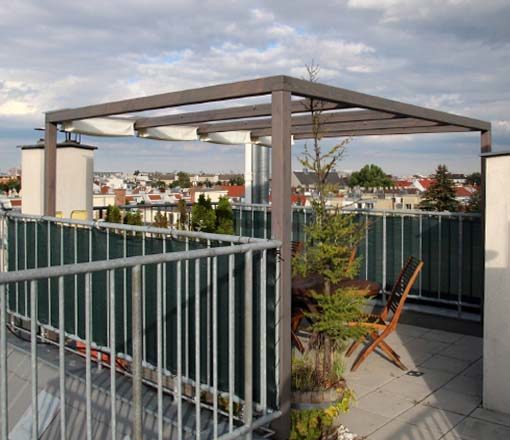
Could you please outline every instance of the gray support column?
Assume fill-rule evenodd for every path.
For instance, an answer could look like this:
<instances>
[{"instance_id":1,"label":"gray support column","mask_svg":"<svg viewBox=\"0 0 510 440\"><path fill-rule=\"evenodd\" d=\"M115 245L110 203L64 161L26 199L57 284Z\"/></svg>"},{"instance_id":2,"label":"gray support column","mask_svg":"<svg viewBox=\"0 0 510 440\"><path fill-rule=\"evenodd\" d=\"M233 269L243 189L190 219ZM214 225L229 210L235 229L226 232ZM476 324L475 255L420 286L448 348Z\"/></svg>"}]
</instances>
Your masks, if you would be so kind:
<instances>
[{"instance_id":1,"label":"gray support column","mask_svg":"<svg viewBox=\"0 0 510 440\"><path fill-rule=\"evenodd\" d=\"M253 165L254 167L253 160L253 144L245 144L245 171L244 175L245 185L245 203L249 204L253 203L253 190L254 184Z\"/></svg>"},{"instance_id":2,"label":"gray support column","mask_svg":"<svg viewBox=\"0 0 510 440\"><path fill-rule=\"evenodd\" d=\"M45 128L45 136L44 167L45 171L44 176L44 215L54 216L56 211L56 155L57 133L57 125L46 121Z\"/></svg>"},{"instance_id":3,"label":"gray support column","mask_svg":"<svg viewBox=\"0 0 510 440\"><path fill-rule=\"evenodd\" d=\"M272 97L272 238L282 241L281 256L281 266L279 284L280 299L279 334L278 344L279 356L279 406L283 416L274 424L278 439L288 439L290 428L291 363L291 248L290 243L291 235L291 93L284 91L273 91Z\"/></svg>"}]
</instances>

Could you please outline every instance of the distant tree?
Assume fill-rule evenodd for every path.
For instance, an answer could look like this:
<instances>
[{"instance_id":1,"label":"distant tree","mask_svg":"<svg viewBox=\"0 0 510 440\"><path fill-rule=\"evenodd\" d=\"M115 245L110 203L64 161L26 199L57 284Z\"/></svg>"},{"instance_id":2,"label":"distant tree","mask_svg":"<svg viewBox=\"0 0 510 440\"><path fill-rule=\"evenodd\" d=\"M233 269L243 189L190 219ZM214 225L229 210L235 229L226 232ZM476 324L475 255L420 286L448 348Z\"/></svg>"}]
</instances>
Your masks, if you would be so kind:
<instances>
[{"instance_id":1,"label":"distant tree","mask_svg":"<svg viewBox=\"0 0 510 440\"><path fill-rule=\"evenodd\" d=\"M379 166L372 164L367 164L362 168L358 171L352 173L349 180L349 187L355 187L357 186L367 188L388 187L392 186L393 183L391 179Z\"/></svg>"},{"instance_id":2,"label":"distant tree","mask_svg":"<svg viewBox=\"0 0 510 440\"><path fill-rule=\"evenodd\" d=\"M244 176L240 175L236 176L235 176L229 179L228 183L232 186L244 185L245 183Z\"/></svg>"},{"instance_id":3,"label":"distant tree","mask_svg":"<svg viewBox=\"0 0 510 440\"><path fill-rule=\"evenodd\" d=\"M124 217L123 223L125 224L138 226L142 226L143 224L141 213L141 212L137 210L137 211L134 212L128 211Z\"/></svg>"},{"instance_id":4,"label":"distant tree","mask_svg":"<svg viewBox=\"0 0 510 440\"><path fill-rule=\"evenodd\" d=\"M431 177L434 181L426 191L424 192L422 200L418 206L421 209L431 211L447 211L454 212L459 209L459 203L455 198L455 189L454 184L446 165L439 165L437 168L435 174Z\"/></svg>"},{"instance_id":5,"label":"distant tree","mask_svg":"<svg viewBox=\"0 0 510 440\"><path fill-rule=\"evenodd\" d=\"M191 213L191 223L192 229L196 231L207 232L211 233L215 232L216 226L216 214L212 206L210 198L205 198L204 194L201 194L197 202L193 205Z\"/></svg>"},{"instance_id":6,"label":"distant tree","mask_svg":"<svg viewBox=\"0 0 510 440\"><path fill-rule=\"evenodd\" d=\"M183 171L179 171L177 174L177 179L170 185L172 189L173 188L179 187L180 188L187 188L191 187L191 182L189 174Z\"/></svg>"},{"instance_id":7,"label":"distant tree","mask_svg":"<svg viewBox=\"0 0 510 440\"><path fill-rule=\"evenodd\" d=\"M178 212L179 213L178 228L184 230L188 228L188 215L187 204L185 200L181 199L180 199L177 204Z\"/></svg>"},{"instance_id":8,"label":"distant tree","mask_svg":"<svg viewBox=\"0 0 510 440\"><path fill-rule=\"evenodd\" d=\"M166 183L161 180L157 180L153 182L152 183L153 186L158 188L158 189L162 190L166 189Z\"/></svg>"},{"instance_id":9,"label":"distant tree","mask_svg":"<svg viewBox=\"0 0 510 440\"><path fill-rule=\"evenodd\" d=\"M153 226L161 228L168 228L168 218L166 214L161 212L159 209L158 211L154 217L154 219Z\"/></svg>"},{"instance_id":10,"label":"distant tree","mask_svg":"<svg viewBox=\"0 0 510 440\"><path fill-rule=\"evenodd\" d=\"M19 179L17 178L12 178L7 181L8 182L2 183L0 185L0 192L4 192L7 193L11 190L16 190L14 191L19 192L21 188L21 183Z\"/></svg>"},{"instance_id":11,"label":"distant tree","mask_svg":"<svg viewBox=\"0 0 510 440\"><path fill-rule=\"evenodd\" d=\"M141 173L140 172L139 170L135 170L133 174L136 176L137 176Z\"/></svg>"},{"instance_id":12,"label":"distant tree","mask_svg":"<svg viewBox=\"0 0 510 440\"><path fill-rule=\"evenodd\" d=\"M478 188L476 191L472 193L466 206L466 211L469 212L480 212L481 210L481 200L480 191Z\"/></svg>"},{"instance_id":13,"label":"distant tree","mask_svg":"<svg viewBox=\"0 0 510 440\"><path fill-rule=\"evenodd\" d=\"M479 172L474 172L466 176L466 183L475 186L480 186L481 184L481 173Z\"/></svg>"},{"instance_id":14,"label":"distant tree","mask_svg":"<svg viewBox=\"0 0 510 440\"><path fill-rule=\"evenodd\" d=\"M222 195L219 199L218 204L216 208L216 233L221 234L234 235L234 220L232 207L228 197Z\"/></svg>"},{"instance_id":15,"label":"distant tree","mask_svg":"<svg viewBox=\"0 0 510 440\"><path fill-rule=\"evenodd\" d=\"M105 221L109 223L120 223L122 222L122 218L120 210L118 206L108 205L106 212Z\"/></svg>"}]
</instances>

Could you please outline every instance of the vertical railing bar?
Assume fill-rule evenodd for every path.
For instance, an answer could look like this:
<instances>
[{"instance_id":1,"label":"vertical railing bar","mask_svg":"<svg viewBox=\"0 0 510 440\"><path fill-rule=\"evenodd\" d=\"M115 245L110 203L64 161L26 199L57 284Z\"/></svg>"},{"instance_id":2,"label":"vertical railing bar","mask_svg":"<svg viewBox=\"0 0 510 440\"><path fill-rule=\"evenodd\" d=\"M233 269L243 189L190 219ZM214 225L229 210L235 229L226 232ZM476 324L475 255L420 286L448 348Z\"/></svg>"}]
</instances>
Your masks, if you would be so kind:
<instances>
[{"instance_id":1,"label":"vertical railing bar","mask_svg":"<svg viewBox=\"0 0 510 440\"><path fill-rule=\"evenodd\" d=\"M261 347L260 362L260 403L263 411L265 414L267 407L267 276L266 272L267 268L267 250L263 250L260 266L260 284L261 288L260 293L260 343Z\"/></svg>"},{"instance_id":2,"label":"vertical railing bar","mask_svg":"<svg viewBox=\"0 0 510 440\"><path fill-rule=\"evenodd\" d=\"M143 352L144 358L143 356L144 361L147 360L147 355L146 332L146 269L145 264L142 268L142 324L143 346ZM142 255L145 256L146 254L146 237L145 233L142 233ZM151 219L152 217L152 206L151 208Z\"/></svg>"},{"instance_id":3,"label":"vertical railing bar","mask_svg":"<svg viewBox=\"0 0 510 440\"><path fill-rule=\"evenodd\" d=\"M438 295L438 299L441 299L441 275L442 253L442 221L441 223L442 217L438 215L438 250L439 248L438 257L438 284L437 289Z\"/></svg>"},{"instance_id":4,"label":"vertical railing bar","mask_svg":"<svg viewBox=\"0 0 510 440\"><path fill-rule=\"evenodd\" d=\"M106 295L106 312L107 320L106 324L107 334L106 336L107 340L110 340L110 301L108 300L110 296L110 284L108 281L108 275L107 273ZM106 230L106 260L108 261L110 258L110 230L108 227ZM98 363L99 366L102 363Z\"/></svg>"},{"instance_id":5,"label":"vertical railing bar","mask_svg":"<svg viewBox=\"0 0 510 440\"><path fill-rule=\"evenodd\" d=\"M162 316L163 312L162 307L162 263L157 264L157 286L156 290L157 314L156 325L157 335L156 339L157 339L156 349L157 353L157 394L158 408L157 412L158 434L158 439L163 440L163 377L162 354Z\"/></svg>"},{"instance_id":6,"label":"vertical railing bar","mask_svg":"<svg viewBox=\"0 0 510 440\"><path fill-rule=\"evenodd\" d=\"M211 259L209 256L207 259L207 274L206 307L206 371L206 376L207 384L210 385L211 383L211 339L210 335L211 329ZM211 246L211 241L207 239L207 247L210 248Z\"/></svg>"},{"instance_id":7,"label":"vertical railing bar","mask_svg":"<svg viewBox=\"0 0 510 440\"><path fill-rule=\"evenodd\" d=\"M463 229L462 216L458 216L459 226L458 225L459 231L459 235L458 258L459 259L458 266L459 273L458 278L458 296L457 303L458 301L457 307L458 317L461 318L462 314L462 280L463 272L462 274L463 268Z\"/></svg>"},{"instance_id":8,"label":"vertical railing bar","mask_svg":"<svg viewBox=\"0 0 510 440\"><path fill-rule=\"evenodd\" d=\"M92 409L91 404L91 394L92 390L91 377L91 307L91 273L85 273L85 329L86 351L86 429L87 440L92 440L92 417L91 413Z\"/></svg>"},{"instance_id":9,"label":"vertical railing bar","mask_svg":"<svg viewBox=\"0 0 510 440\"><path fill-rule=\"evenodd\" d=\"M32 280L30 288L30 303L31 314L30 312L31 320L30 326L31 346L31 374L32 408L32 439L37 440L38 438L39 417L38 406L38 373L37 350L37 327L38 329L37 320L37 280Z\"/></svg>"},{"instance_id":10,"label":"vertical railing bar","mask_svg":"<svg viewBox=\"0 0 510 440\"><path fill-rule=\"evenodd\" d=\"M229 386L228 384L229 394L228 408L229 418L229 432L232 432L234 428L233 417L233 403L235 388L235 298L234 294L235 284L235 278L234 267L235 261L234 256L232 253L229 257L229 265L228 269L229 283L228 295L229 309L229 331L228 335L229 345L229 353L228 358L229 370Z\"/></svg>"},{"instance_id":11,"label":"vertical railing bar","mask_svg":"<svg viewBox=\"0 0 510 440\"><path fill-rule=\"evenodd\" d=\"M255 232L254 215L254 208L252 205L251 210L251 237L255 237Z\"/></svg>"},{"instance_id":12,"label":"vertical railing bar","mask_svg":"<svg viewBox=\"0 0 510 440\"><path fill-rule=\"evenodd\" d=\"M218 317L217 290L217 257L213 257L212 275L213 279L212 280L212 353L213 375L213 437L215 440L218 436L218 358L218 327L217 323Z\"/></svg>"},{"instance_id":13,"label":"vertical railing bar","mask_svg":"<svg viewBox=\"0 0 510 440\"><path fill-rule=\"evenodd\" d=\"M23 223L24 236L23 238L24 244L23 242L24 250L24 269L27 269L28 260L27 255L28 246L27 243L27 220L25 219L24 218ZM28 281L24 281L24 288L25 304L24 306L25 310L25 316L28 315Z\"/></svg>"},{"instance_id":14,"label":"vertical railing bar","mask_svg":"<svg viewBox=\"0 0 510 440\"><path fill-rule=\"evenodd\" d=\"M127 319L127 300L128 302L127 295L127 268L123 268L123 325L124 347L124 353L128 353L128 340ZM127 256L127 232L125 229L123 232L123 257L126 258Z\"/></svg>"},{"instance_id":15,"label":"vertical railing bar","mask_svg":"<svg viewBox=\"0 0 510 440\"><path fill-rule=\"evenodd\" d=\"M242 236L242 230L243 226L242 224L243 212L244 208L245 207L241 206L239 212L240 219L239 220L239 235Z\"/></svg>"},{"instance_id":16,"label":"vertical railing bar","mask_svg":"<svg viewBox=\"0 0 510 440\"><path fill-rule=\"evenodd\" d=\"M7 350L6 319L6 290L4 284L0 284L0 431L2 440L7 440L8 438L9 427L8 420L8 391L7 387L8 375Z\"/></svg>"},{"instance_id":17,"label":"vertical railing bar","mask_svg":"<svg viewBox=\"0 0 510 440\"><path fill-rule=\"evenodd\" d=\"M19 219L15 218L15 267L15 271L19 271L19 261L18 248L19 244L18 235L18 220ZM15 307L16 313L20 313L19 306L19 282L16 282L15 287Z\"/></svg>"},{"instance_id":18,"label":"vertical railing bar","mask_svg":"<svg viewBox=\"0 0 510 440\"><path fill-rule=\"evenodd\" d=\"M76 274L73 276L74 280L74 333L77 337L78 333L78 275ZM74 225L74 229L73 233L74 239L74 263L77 264L78 262L77 238L77 225Z\"/></svg>"},{"instance_id":19,"label":"vertical railing bar","mask_svg":"<svg viewBox=\"0 0 510 440\"><path fill-rule=\"evenodd\" d=\"M50 220L48 220L47 225L47 267L51 267L51 224ZM48 322L51 326L52 307L51 309L51 278L48 278L48 290L47 294L48 304Z\"/></svg>"},{"instance_id":20,"label":"vertical railing bar","mask_svg":"<svg viewBox=\"0 0 510 440\"><path fill-rule=\"evenodd\" d=\"M402 215L401 218L401 267L403 267L404 263L404 231L405 215Z\"/></svg>"},{"instance_id":21,"label":"vertical railing bar","mask_svg":"<svg viewBox=\"0 0 510 440\"><path fill-rule=\"evenodd\" d=\"M111 403L111 424L112 440L116 439L117 424L116 409L116 316L115 283L115 270L110 270L109 274L110 294L109 298L110 306L110 331L109 335L110 347L110 381Z\"/></svg>"},{"instance_id":22,"label":"vertical railing bar","mask_svg":"<svg viewBox=\"0 0 510 440\"><path fill-rule=\"evenodd\" d=\"M244 405L243 420L246 427L251 427L253 419L253 251L248 251L245 255L245 269L244 273L245 277L244 296L244 385ZM252 436L252 431L250 430L245 437L247 440L251 440Z\"/></svg>"},{"instance_id":23,"label":"vertical railing bar","mask_svg":"<svg viewBox=\"0 0 510 440\"><path fill-rule=\"evenodd\" d=\"M142 429L143 423L142 416L143 412L142 401L142 385L143 373L142 369L143 357L142 317L141 316L142 301L141 294L141 267L139 265L132 267L132 359L132 382L133 414L133 436L134 440L142 440L143 434Z\"/></svg>"},{"instance_id":24,"label":"vertical railing bar","mask_svg":"<svg viewBox=\"0 0 510 440\"><path fill-rule=\"evenodd\" d=\"M163 263L163 277L162 281L163 301L163 366L166 371L167 368L167 279L166 275L167 269L167 263ZM166 254L167 237L166 234L163 238L163 253Z\"/></svg>"},{"instance_id":25,"label":"vertical railing bar","mask_svg":"<svg viewBox=\"0 0 510 440\"><path fill-rule=\"evenodd\" d=\"M200 440L201 434L201 417L200 398L201 372L200 363L201 359L200 328L201 330L200 321L200 259L195 259L195 296L194 300L195 306L195 345L194 349L195 353L195 400L196 438Z\"/></svg>"},{"instance_id":26,"label":"vertical railing bar","mask_svg":"<svg viewBox=\"0 0 510 440\"><path fill-rule=\"evenodd\" d=\"M365 279L368 280L368 267L369 253L368 255L369 249L369 237L368 218L368 214L365 214ZM383 293L384 291L385 286L383 284Z\"/></svg>"},{"instance_id":27,"label":"vertical railing bar","mask_svg":"<svg viewBox=\"0 0 510 440\"><path fill-rule=\"evenodd\" d=\"M65 386L65 338L66 334L65 329L65 314L64 291L64 279L62 276L58 278L59 316L59 377L60 399L60 424L61 438L64 439L67 437L66 432L66 416L65 397L66 393Z\"/></svg>"},{"instance_id":28,"label":"vertical railing bar","mask_svg":"<svg viewBox=\"0 0 510 440\"><path fill-rule=\"evenodd\" d=\"M276 398L277 403L280 401L280 356L280 341L279 337L280 317L281 300L280 287L280 283L281 271L279 253L280 249L278 249L276 257L275 282L275 310L274 314L275 320L275 365Z\"/></svg>"},{"instance_id":29,"label":"vertical railing bar","mask_svg":"<svg viewBox=\"0 0 510 440\"><path fill-rule=\"evenodd\" d=\"M185 331L184 335L185 365L185 377L189 378L189 292L189 260L185 260L185 292L184 311ZM185 250L189 252L189 239L190 238L186 237L185 242Z\"/></svg>"},{"instance_id":30,"label":"vertical railing bar","mask_svg":"<svg viewBox=\"0 0 510 440\"><path fill-rule=\"evenodd\" d=\"M419 259L423 261L423 215L419 213ZM422 294L422 271L420 271L419 278L419 295L421 298Z\"/></svg>"},{"instance_id":31,"label":"vertical railing bar","mask_svg":"<svg viewBox=\"0 0 510 440\"><path fill-rule=\"evenodd\" d=\"M182 310L182 295L181 288L182 272L181 261L177 261L177 265L176 269L177 273L176 298L177 306L176 332L177 368L177 376L176 380L177 386L177 422L178 440L182 440L183 431L182 416L182 321L181 316Z\"/></svg>"},{"instance_id":32,"label":"vertical railing bar","mask_svg":"<svg viewBox=\"0 0 510 440\"><path fill-rule=\"evenodd\" d=\"M387 223L386 212L383 215L383 256L382 260L383 282L382 288L383 302L386 303L386 295L387 273Z\"/></svg>"}]
</instances>

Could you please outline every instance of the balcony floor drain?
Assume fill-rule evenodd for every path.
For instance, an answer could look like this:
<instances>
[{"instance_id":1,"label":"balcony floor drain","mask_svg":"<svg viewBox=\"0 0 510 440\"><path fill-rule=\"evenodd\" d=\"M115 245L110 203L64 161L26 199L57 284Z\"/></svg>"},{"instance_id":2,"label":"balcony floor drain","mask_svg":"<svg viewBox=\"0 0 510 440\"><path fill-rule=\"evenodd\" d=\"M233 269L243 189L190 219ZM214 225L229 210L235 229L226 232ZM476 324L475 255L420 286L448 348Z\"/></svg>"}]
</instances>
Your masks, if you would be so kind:
<instances>
[{"instance_id":1,"label":"balcony floor drain","mask_svg":"<svg viewBox=\"0 0 510 440\"><path fill-rule=\"evenodd\" d=\"M407 372L406 375L413 377L419 377L423 375L425 373L414 370L411 370Z\"/></svg>"}]
</instances>

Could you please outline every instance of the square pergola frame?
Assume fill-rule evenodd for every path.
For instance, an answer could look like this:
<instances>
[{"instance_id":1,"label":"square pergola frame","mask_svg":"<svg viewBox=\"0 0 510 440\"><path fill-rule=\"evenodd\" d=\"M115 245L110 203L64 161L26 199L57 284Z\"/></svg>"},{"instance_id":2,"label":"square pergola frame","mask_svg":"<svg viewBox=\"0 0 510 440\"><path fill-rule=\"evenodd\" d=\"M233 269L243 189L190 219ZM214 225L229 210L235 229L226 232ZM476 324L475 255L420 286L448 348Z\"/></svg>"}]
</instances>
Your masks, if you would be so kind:
<instances>
[{"instance_id":1,"label":"square pergola frame","mask_svg":"<svg viewBox=\"0 0 510 440\"><path fill-rule=\"evenodd\" d=\"M289 427L291 346L290 329L291 297L291 235L291 138L304 139L313 137L311 115L298 115L309 111L307 100L312 99L322 101L321 136L326 137L466 132L474 131L481 133L481 153L491 152L491 126L489 122L440 111L286 76L273 76L263 78L187 90L69 109L46 112L45 131L45 215L55 216L56 206L56 159L57 125L66 121L135 113L144 111L252 97L270 95L271 103L250 105L153 117L141 117L136 120L135 128L144 128L168 125L198 125L200 132L239 130L251 130L255 136L272 135L272 238L282 241L279 287L281 293L279 336L279 374L280 380L279 405L283 415L278 429L283 439Z\"/></svg>"}]
</instances>

